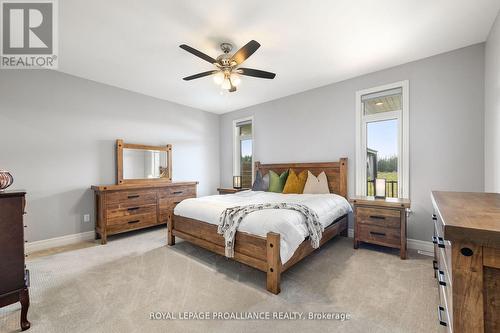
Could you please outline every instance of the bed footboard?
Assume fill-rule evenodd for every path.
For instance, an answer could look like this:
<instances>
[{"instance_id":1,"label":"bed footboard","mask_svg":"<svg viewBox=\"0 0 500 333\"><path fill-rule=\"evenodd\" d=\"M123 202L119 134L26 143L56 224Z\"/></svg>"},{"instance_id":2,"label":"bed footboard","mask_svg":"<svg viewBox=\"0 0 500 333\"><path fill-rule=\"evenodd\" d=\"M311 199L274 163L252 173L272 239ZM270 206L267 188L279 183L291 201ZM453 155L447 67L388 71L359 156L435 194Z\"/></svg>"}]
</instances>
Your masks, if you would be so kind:
<instances>
[{"instance_id":1,"label":"bed footboard","mask_svg":"<svg viewBox=\"0 0 500 333\"><path fill-rule=\"evenodd\" d=\"M234 260L255 268L267 273L266 274L266 289L271 293L276 294L280 293L280 288L281 274L300 261L315 250L307 239L300 245L293 255L284 265L281 263L280 250L281 246L280 241L280 234L272 232L267 233L266 238L238 231L235 237ZM180 216L174 215L168 224L167 235L167 244L171 246L175 245L175 237L179 237L184 240L223 256L225 255L225 244L223 236L217 233L217 226L201 221ZM339 234L345 234L347 230L347 214L337 219L337 220L325 229L319 245L322 245L335 236Z\"/></svg>"}]
</instances>

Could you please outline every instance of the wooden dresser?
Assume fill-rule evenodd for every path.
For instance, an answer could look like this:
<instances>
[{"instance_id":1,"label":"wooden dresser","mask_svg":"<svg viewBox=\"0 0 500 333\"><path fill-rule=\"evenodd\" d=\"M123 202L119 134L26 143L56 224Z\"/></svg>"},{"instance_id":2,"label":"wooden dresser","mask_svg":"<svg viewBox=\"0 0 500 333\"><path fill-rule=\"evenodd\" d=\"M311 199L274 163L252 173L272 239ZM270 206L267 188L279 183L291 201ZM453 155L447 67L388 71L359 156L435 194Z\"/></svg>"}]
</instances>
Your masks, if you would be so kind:
<instances>
[{"instance_id":1,"label":"wooden dresser","mask_svg":"<svg viewBox=\"0 0 500 333\"><path fill-rule=\"evenodd\" d=\"M91 186L95 193L96 213L96 237L100 237L102 245L107 243L107 236L111 235L167 223L171 220L175 205L184 199L196 197L197 182L157 182L148 184L130 184L99 186Z\"/></svg>"},{"instance_id":2,"label":"wooden dresser","mask_svg":"<svg viewBox=\"0 0 500 333\"><path fill-rule=\"evenodd\" d=\"M25 192L6 192L0 192L0 307L21 301L21 330L26 330L31 326L27 319L27 315L29 304L29 272L26 268L25 264L24 241L24 226L23 219L25 204Z\"/></svg>"},{"instance_id":3,"label":"wooden dresser","mask_svg":"<svg viewBox=\"0 0 500 333\"><path fill-rule=\"evenodd\" d=\"M400 249L400 259L406 259L407 251L407 237L406 232L407 216L406 211L410 206L410 200L406 199L396 198L376 199L372 196L359 196L349 199L354 208L355 225L354 226L354 247L356 250L361 242L370 243Z\"/></svg>"},{"instance_id":4,"label":"wooden dresser","mask_svg":"<svg viewBox=\"0 0 500 333\"><path fill-rule=\"evenodd\" d=\"M434 224L434 269L438 285L440 302L437 312L439 322L448 332L500 332L500 194L486 193L439 192L435 191L431 193L434 210L432 217Z\"/></svg>"}]
</instances>

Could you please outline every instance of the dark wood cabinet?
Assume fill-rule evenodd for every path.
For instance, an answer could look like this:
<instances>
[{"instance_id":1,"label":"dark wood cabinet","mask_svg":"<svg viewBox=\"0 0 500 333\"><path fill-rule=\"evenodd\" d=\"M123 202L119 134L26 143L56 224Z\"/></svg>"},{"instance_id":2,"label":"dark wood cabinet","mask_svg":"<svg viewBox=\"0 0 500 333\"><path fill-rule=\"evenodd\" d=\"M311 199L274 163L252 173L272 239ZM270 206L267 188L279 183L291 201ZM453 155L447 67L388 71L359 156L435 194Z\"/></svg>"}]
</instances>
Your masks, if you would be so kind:
<instances>
[{"instance_id":1,"label":"dark wood cabinet","mask_svg":"<svg viewBox=\"0 0 500 333\"><path fill-rule=\"evenodd\" d=\"M24 241L24 226L23 219L25 204L25 192L0 192L0 297L0 306L6 306L17 302L21 302L21 327L23 331L29 328L30 324L27 319L27 315L29 304L29 294L28 290L29 282L29 272L26 268L25 264Z\"/></svg>"}]
</instances>

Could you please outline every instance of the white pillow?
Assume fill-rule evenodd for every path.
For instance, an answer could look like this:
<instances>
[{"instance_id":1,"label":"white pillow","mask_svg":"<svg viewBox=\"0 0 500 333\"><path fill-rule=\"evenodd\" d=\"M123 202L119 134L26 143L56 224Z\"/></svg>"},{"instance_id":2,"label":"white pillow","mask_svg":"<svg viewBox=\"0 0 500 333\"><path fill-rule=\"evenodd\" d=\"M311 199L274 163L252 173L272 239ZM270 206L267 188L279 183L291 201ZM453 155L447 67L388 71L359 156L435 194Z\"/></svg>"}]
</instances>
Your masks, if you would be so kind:
<instances>
[{"instance_id":1,"label":"white pillow","mask_svg":"<svg viewBox=\"0 0 500 333\"><path fill-rule=\"evenodd\" d=\"M329 194L330 192L327 177L324 171L319 174L318 177L314 176L309 170L308 172L308 177L304 187L303 194Z\"/></svg>"}]
</instances>

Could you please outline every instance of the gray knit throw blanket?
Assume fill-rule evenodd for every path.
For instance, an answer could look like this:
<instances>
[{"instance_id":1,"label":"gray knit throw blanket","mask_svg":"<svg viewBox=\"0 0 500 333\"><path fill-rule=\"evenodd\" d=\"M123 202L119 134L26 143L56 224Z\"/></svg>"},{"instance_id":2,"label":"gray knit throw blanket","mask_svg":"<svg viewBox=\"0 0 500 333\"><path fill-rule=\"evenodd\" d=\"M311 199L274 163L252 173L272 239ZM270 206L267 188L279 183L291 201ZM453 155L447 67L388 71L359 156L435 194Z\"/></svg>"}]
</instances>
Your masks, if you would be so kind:
<instances>
[{"instance_id":1,"label":"gray knit throw blanket","mask_svg":"<svg viewBox=\"0 0 500 333\"><path fill-rule=\"evenodd\" d=\"M324 228L320 222L317 213L312 210L305 205L289 203L267 203L265 204L256 204L244 206L238 206L225 209L222 213L219 220L218 233L224 236L225 242L225 256L230 258L234 257L234 245L236 232L240 224L244 217L253 212L265 209L286 209L296 211L304 215L307 228L312 247L318 249Z\"/></svg>"}]
</instances>

